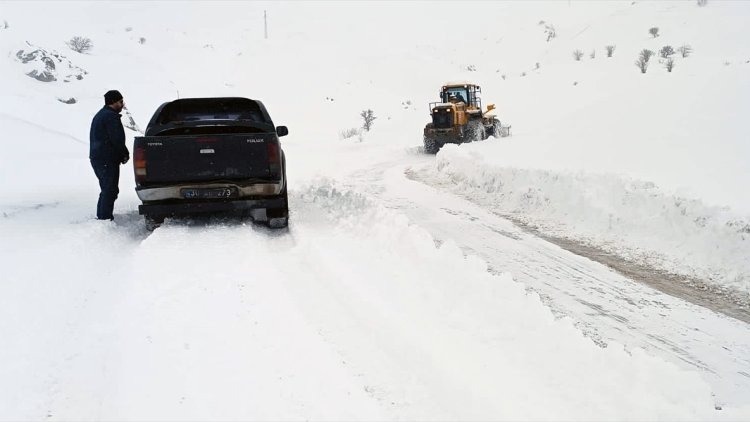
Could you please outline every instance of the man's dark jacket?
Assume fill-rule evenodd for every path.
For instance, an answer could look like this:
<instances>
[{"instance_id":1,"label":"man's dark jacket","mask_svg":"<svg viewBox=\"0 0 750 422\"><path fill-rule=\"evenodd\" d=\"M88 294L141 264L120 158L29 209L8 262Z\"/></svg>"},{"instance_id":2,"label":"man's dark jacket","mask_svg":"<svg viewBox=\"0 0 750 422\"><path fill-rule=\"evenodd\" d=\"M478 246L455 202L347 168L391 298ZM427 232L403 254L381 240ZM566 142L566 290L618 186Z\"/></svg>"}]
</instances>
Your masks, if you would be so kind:
<instances>
[{"instance_id":1,"label":"man's dark jacket","mask_svg":"<svg viewBox=\"0 0 750 422\"><path fill-rule=\"evenodd\" d=\"M89 158L92 160L121 163L130 156L125 143L126 140L120 114L108 106L104 106L94 117L91 125L90 136L90 153Z\"/></svg>"}]
</instances>

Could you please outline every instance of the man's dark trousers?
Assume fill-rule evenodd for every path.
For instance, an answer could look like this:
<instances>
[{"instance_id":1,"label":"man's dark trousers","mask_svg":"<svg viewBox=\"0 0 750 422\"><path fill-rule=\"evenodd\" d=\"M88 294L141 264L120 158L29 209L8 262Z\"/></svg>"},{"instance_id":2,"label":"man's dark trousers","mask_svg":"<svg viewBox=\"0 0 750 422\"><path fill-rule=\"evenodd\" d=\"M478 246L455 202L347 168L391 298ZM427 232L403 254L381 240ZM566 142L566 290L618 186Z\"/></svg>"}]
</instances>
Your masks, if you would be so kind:
<instances>
[{"instance_id":1,"label":"man's dark trousers","mask_svg":"<svg viewBox=\"0 0 750 422\"><path fill-rule=\"evenodd\" d=\"M115 162L99 160L91 160L92 167L99 182L101 192L100 193L97 205L97 218L113 220L113 213L114 203L118 196L119 192L118 184L119 184L120 167L120 162Z\"/></svg>"}]
</instances>

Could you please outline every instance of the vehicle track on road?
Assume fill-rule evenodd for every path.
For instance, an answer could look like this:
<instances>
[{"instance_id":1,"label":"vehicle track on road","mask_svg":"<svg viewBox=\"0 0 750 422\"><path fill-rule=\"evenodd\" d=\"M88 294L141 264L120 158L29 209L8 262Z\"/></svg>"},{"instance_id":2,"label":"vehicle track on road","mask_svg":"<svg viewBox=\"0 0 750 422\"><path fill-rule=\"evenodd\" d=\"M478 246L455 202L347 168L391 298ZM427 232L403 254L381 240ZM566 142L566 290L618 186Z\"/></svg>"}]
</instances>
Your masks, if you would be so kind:
<instances>
[{"instance_id":1,"label":"vehicle track on road","mask_svg":"<svg viewBox=\"0 0 750 422\"><path fill-rule=\"evenodd\" d=\"M429 179L431 172L422 170L431 166L433 158L412 153L354 173L350 181L352 188L364 191L383 206L403 213L414 223L426 229L440 242L452 240L468 254L483 258L494 273L509 272L530 291L536 292L557 316L572 318L580 330L603 348L615 342L624 345L627 349L641 348L678 364L700 370L714 389L719 402L744 403L750 391L750 380L745 374L750 372L750 332L746 310L733 308L731 303L710 292L700 292L672 277L664 277L658 272L629 265L617 256L596 256L596 250L587 250L577 245L556 241L452 192L451 187Z\"/></svg>"}]
</instances>

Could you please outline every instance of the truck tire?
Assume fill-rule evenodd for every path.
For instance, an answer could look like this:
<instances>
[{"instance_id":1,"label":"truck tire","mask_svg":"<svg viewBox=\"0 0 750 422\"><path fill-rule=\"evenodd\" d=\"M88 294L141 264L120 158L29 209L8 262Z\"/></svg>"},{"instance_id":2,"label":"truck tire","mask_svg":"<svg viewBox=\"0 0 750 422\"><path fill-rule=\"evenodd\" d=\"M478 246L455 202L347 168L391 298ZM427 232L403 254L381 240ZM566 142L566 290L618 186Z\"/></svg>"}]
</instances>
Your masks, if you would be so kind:
<instances>
[{"instance_id":1,"label":"truck tire","mask_svg":"<svg viewBox=\"0 0 750 422\"><path fill-rule=\"evenodd\" d=\"M285 206L280 208L270 208L266 209L266 214L267 218L266 223L268 227L276 229L280 228L284 228L288 226L289 213L288 210L288 195L285 187L282 195L284 199Z\"/></svg>"},{"instance_id":2,"label":"truck tire","mask_svg":"<svg viewBox=\"0 0 750 422\"><path fill-rule=\"evenodd\" d=\"M154 231L157 228L164 222L164 216L144 215L146 229L150 232L150 231Z\"/></svg>"},{"instance_id":3,"label":"truck tire","mask_svg":"<svg viewBox=\"0 0 750 422\"><path fill-rule=\"evenodd\" d=\"M279 197L283 198L284 207L275 208L266 208L266 215L267 218L266 223L268 227L276 229L281 228L286 228L288 225L289 214L288 207L288 196L287 185L288 181L286 177L286 165L285 156L282 155L282 162L284 170L284 179L285 185Z\"/></svg>"}]
</instances>

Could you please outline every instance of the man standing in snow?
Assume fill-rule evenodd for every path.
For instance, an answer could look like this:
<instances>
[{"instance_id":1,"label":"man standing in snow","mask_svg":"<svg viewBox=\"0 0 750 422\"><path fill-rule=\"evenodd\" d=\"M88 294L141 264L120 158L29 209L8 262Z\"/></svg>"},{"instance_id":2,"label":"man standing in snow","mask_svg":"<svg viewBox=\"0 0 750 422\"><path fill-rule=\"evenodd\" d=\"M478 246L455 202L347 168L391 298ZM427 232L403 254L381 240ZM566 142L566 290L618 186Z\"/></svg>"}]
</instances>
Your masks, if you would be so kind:
<instances>
[{"instance_id":1,"label":"man standing in snow","mask_svg":"<svg viewBox=\"0 0 750 422\"><path fill-rule=\"evenodd\" d=\"M124 106L123 96L117 90L111 90L104 95L105 105L93 118L90 131L90 153L89 157L95 174L98 179L101 191L99 197L97 207L97 219L104 220L113 220L113 208L119 192L119 166L128 162L130 155L125 143L125 134L120 114Z\"/></svg>"}]
</instances>

